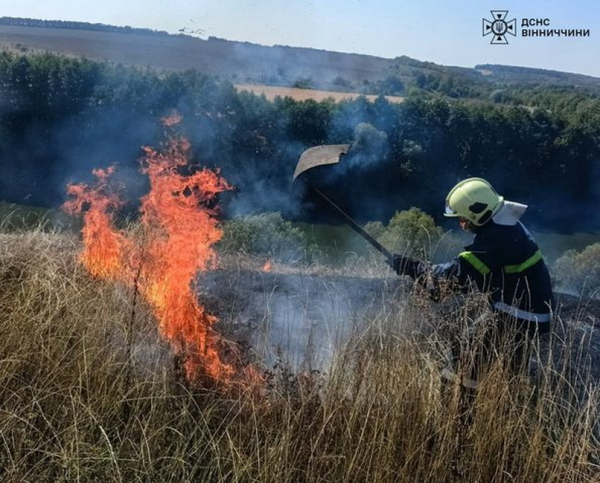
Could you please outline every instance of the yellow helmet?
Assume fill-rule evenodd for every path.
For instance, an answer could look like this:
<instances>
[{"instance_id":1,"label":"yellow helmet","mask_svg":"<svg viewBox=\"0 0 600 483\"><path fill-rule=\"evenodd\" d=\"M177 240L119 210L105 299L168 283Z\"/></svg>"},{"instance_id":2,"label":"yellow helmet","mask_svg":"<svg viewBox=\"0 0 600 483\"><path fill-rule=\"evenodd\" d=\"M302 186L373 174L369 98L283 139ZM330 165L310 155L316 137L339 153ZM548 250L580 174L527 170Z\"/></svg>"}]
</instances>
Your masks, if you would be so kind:
<instances>
[{"instance_id":1,"label":"yellow helmet","mask_svg":"<svg viewBox=\"0 0 600 483\"><path fill-rule=\"evenodd\" d=\"M446 198L446 203L445 216L465 218L477 226L481 226L487 222L500 208L504 199L493 188L490 183L481 178L468 178L457 184L449 193Z\"/></svg>"}]
</instances>

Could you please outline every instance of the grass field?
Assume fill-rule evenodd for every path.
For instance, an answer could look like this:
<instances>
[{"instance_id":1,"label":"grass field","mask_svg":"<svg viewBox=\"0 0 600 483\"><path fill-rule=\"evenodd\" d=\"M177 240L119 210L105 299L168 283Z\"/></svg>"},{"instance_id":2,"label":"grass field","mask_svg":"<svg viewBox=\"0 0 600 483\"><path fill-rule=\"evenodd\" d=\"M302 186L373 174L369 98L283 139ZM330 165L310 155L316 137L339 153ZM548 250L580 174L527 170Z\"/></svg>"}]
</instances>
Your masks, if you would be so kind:
<instances>
[{"instance_id":1,"label":"grass field","mask_svg":"<svg viewBox=\"0 0 600 483\"><path fill-rule=\"evenodd\" d=\"M469 397L457 385L441 386L439 375L439 335L435 330L421 335L412 332L414 314L435 321L440 315L417 292L407 300L405 310L383 314L366 322L366 328L353 336L327 372L294 374L283 364L264 373L265 379L206 387L186 380L176 359L159 335L155 319L133 288L91 278L77 260L81 246L76 236L32 230L0 234L0 480L4 482L40 481L167 482L417 482L596 482L600 469L600 446L597 431L598 390L588 382L584 369L572 372L548 362L533 379L511 378L498 365L482 383L478 393ZM463 325L469 316L463 311L447 323Z\"/></svg>"},{"instance_id":2,"label":"grass field","mask_svg":"<svg viewBox=\"0 0 600 483\"><path fill-rule=\"evenodd\" d=\"M269 100L273 100L277 97L289 97L297 101L302 101L310 99L321 101L328 99L332 99L337 102L344 100L351 100L362 96L356 93L344 93L340 92L293 88L279 87L262 85L246 84L236 84L235 86L238 91L247 91L259 95L263 95ZM383 96L391 103L401 103L405 98L398 96ZM375 100L379 96L371 95L365 96L371 102Z\"/></svg>"}]
</instances>

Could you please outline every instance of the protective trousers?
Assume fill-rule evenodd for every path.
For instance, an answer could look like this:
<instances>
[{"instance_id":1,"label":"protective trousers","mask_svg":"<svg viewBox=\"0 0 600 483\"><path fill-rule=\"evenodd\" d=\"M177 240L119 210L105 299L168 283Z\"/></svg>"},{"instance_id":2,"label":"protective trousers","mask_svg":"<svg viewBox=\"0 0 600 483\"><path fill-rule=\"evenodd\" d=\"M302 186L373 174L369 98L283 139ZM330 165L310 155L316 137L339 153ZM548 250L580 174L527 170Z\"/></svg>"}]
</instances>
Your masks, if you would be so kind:
<instances>
[{"instance_id":1,"label":"protective trousers","mask_svg":"<svg viewBox=\"0 0 600 483\"><path fill-rule=\"evenodd\" d=\"M463 386L474 389L495 364L501 364L507 375L528 374L530 357L534 340L537 336L537 325L508 315L496 312L487 311L470 324L456 339L451 342L451 347L447 357L447 363L442 372L442 377L449 380L454 380L458 379Z\"/></svg>"}]
</instances>

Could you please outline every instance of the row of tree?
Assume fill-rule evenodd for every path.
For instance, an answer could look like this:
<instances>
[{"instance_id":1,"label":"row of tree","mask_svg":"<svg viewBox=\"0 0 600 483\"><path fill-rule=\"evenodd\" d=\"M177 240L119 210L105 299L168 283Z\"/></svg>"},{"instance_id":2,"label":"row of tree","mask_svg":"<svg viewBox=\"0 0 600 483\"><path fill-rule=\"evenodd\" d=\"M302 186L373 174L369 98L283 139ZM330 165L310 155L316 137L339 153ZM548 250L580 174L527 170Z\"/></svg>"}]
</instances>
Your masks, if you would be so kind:
<instances>
[{"instance_id":1,"label":"row of tree","mask_svg":"<svg viewBox=\"0 0 600 483\"><path fill-rule=\"evenodd\" d=\"M121 27L98 23L92 23L72 21L56 20L45 20L29 18L7 17L0 17L0 25L19 26L32 27L55 28L81 30L85 30L134 34L142 34L147 35L151 34L168 35L166 31L160 31L144 28L136 28L128 26Z\"/></svg>"},{"instance_id":2,"label":"row of tree","mask_svg":"<svg viewBox=\"0 0 600 483\"><path fill-rule=\"evenodd\" d=\"M92 168L118 163L120 179L127 185L132 200L147 188L137 169L142 145L159 146L165 135L159 119L175 110L184 116L180 129L194 147L192 165L219 166L224 176L237 188L223 200L225 215L277 210L290 218L323 218L325 211L304 198L301 190L290 190L292 173L303 149L319 144L354 143L352 153L335 167L313 174L313 182L318 183L359 220L388 220L395 211L418 206L440 221L445 194L456 181L467 176L487 177L506 197L530 204L530 223L557 230L599 228L600 100L584 95L562 97L550 88L546 93L552 103L544 104L542 92L538 106L526 108L502 103L473 103L409 96L402 104L390 104L382 97L372 103L363 98L339 103L276 99L273 103L197 72L159 72L51 55L24 56L2 53L0 57L0 200L57 207L64 199L66 183L89 178Z\"/></svg>"}]
</instances>

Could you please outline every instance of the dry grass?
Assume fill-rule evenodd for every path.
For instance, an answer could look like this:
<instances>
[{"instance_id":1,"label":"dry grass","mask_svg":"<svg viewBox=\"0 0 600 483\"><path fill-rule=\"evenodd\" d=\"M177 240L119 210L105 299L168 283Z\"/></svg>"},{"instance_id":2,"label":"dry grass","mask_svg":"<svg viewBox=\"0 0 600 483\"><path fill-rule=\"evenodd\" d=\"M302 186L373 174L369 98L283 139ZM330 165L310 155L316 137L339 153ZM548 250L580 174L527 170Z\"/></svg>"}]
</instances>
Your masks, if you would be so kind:
<instances>
[{"instance_id":1,"label":"dry grass","mask_svg":"<svg viewBox=\"0 0 600 483\"><path fill-rule=\"evenodd\" d=\"M368 278L380 278L382 274L395 275L387 265L383 256L378 253L369 253L363 255L352 252L347 252L335 263L329 260L317 260L306 262L300 255L297 262L280 262L267 255L262 256L244 253L230 253L224 252L219 255L219 267L228 270L255 270L285 274L320 275L351 276L358 276Z\"/></svg>"},{"instance_id":2,"label":"dry grass","mask_svg":"<svg viewBox=\"0 0 600 483\"><path fill-rule=\"evenodd\" d=\"M329 99L338 102L345 100L352 100L362 96L357 93L348 93L311 89L307 89L261 85L249 84L237 84L235 86L238 91L244 91L251 92L257 95L264 95L267 99L271 101L278 97L284 98L289 97L297 101L303 101L311 99L317 101L323 101ZM400 96L383 96L391 103L399 103L403 102L404 98ZM376 95L363 95L366 99L372 102L379 97Z\"/></svg>"},{"instance_id":3,"label":"dry grass","mask_svg":"<svg viewBox=\"0 0 600 483\"><path fill-rule=\"evenodd\" d=\"M591 384L578 385L549 363L534 380L510 379L499 370L491 373L470 401L458 386L440 387L437 334L412 335L400 330L407 314L386 314L353 338L327 374L292 374L284 365L272 371L264 387L233 387L216 391L192 387L181 378L177 365L158 336L151 313L123 286L91 280L76 261L78 242L71 236L32 231L0 236L0 480L7 482L76 481L331 482L597 482L600 444L593 434L599 397ZM430 305L415 295L412 312L436 319Z\"/></svg>"}]
</instances>

